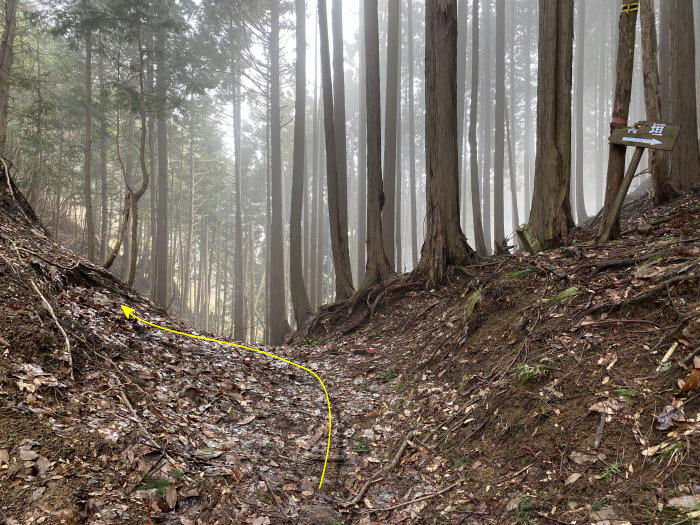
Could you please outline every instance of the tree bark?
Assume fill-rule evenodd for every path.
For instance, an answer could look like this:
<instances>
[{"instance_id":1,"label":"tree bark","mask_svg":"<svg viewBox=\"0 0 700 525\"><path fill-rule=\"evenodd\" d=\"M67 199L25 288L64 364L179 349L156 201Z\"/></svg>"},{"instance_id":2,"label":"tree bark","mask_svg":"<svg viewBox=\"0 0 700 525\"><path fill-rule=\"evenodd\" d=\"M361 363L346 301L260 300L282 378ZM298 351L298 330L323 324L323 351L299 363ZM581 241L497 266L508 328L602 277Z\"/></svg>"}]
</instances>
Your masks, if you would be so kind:
<instances>
[{"instance_id":1,"label":"tree bark","mask_svg":"<svg viewBox=\"0 0 700 525\"><path fill-rule=\"evenodd\" d=\"M101 52L98 57L98 72L100 95L100 104L99 151L99 169L101 184L101 198L100 239L100 247L98 259L104 261L106 254L109 240L108 219L108 195L107 172L107 147L106 143L107 129L107 118L106 114L108 106L107 89L104 76L104 62L103 55Z\"/></svg>"},{"instance_id":2,"label":"tree bark","mask_svg":"<svg viewBox=\"0 0 700 525\"><path fill-rule=\"evenodd\" d=\"M577 11L578 23L576 31L576 95L575 106L576 118L575 185L575 202L576 216L578 224L582 224L587 220L587 216L585 204L583 179L584 139L583 105L584 91L584 75L586 12L586 7L585 0L578 0L577 5Z\"/></svg>"},{"instance_id":3,"label":"tree bark","mask_svg":"<svg viewBox=\"0 0 700 525\"><path fill-rule=\"evenodd\" d=\"M482 176L482 223L487 253L491 253L493 249L492 236L492 206L491 177L492 133L493 123L491 110L493 102L491 97L492 81L491 71L493 66L492 59L491 39L493 23L492 18L491 0L485 0L483 4L484 16L484 30L483 40L485 52L485 59L482 65L483 71L483 77L482 84L484 88L481 107L482 117L481 121L482 145L482 162L481 166Z\"/></svg>"},{"instance_id":4,"label":"tree bark","mask_svg":"<svg viewBox=\"0 0 700 525\"><path fill-rule=\"evenodd\" d=\"M528 222L530 213L532 180L532 133L533 129L532 108L532 80L531 76L532 38L532 27L531 20L528 16L525 41L525 105L524 109L525 117L524 154L523 153L524 171L524 215L523 220Z\"/></svg>"},{"instance_id":5,"label":"tree bark","mask_svg":"<svg viewBox=\"0 0 700 525\"><path fill-rule=\"evenodd\" d=\"M269 343L274 345L283 344L287 329L287 316L286 312L284 264L282 192L281 167L281 151L280 82L279 59L279 0L271 0L270 64L271 86L270 94L271 102L270 120L271 146L270 205L271 210L270 231L270 277L269 281L270 335Z\"/></svg>"},{"instance_id":6,"label":"tree bark","mask_svg":"<svg viewBox=\"0 0 700 525\"><path fill-rule=\"evenodd\" d=\"M86 233L87 239L87 256L90 261L95 261L95 236L94 215L92 199L92 176L91 172L92 156L92 34L88 31L85 36L85 65L84 74L85 100L84 153L84 164L83 171L84 177L83 186L85 210Z\"/></svg>"},{"instance_id":7,"label":"tree bark","mask_svg":"<svg viewBox=\"0 0 700 525\"><path fill-rule=\"evenodd\" d=\"M462 264L471 257L473 253L460 227L456 94L457 23L456 14L456 0L426 0L426 43L425 47L426 95L426 141L427 177L426 206L427 210L426 225L426 237L421 252L421 259L415 272L425 280L430 287L442 282L449 266Z\"/></svg>"},{"instance_id":8,"label":"tree bark","mask_svg":"<svg viewBox=\"0 0 700 525\"><path fill-rule=\"evenodd\" d=\"M670 39L671 13L672 1L661 0L659 6L659 36L658 57L659 79L660 77L659 92L661 107L661 119L668 120L670 115L671 71L671 44ZM665 154L665 162L670 162L669 154Z\"/></svg>"},{"instance_id":9,"label":"tree bark","mask_svg":"<svg viewBox=\"0 0 700 525\"><path fill-rule=\"evenodd\" d=\"M385 102L386 100L384 135L385 142L384 150L383 176L385 183L385 203L382 217L383 221L382 228L384 240L384 248L390 264L393 270L395 263L395 200L396 178L396 143L398 100L398 72L399 68L398 51L400 39L399 32L399 19L400 9L399 0L388 0L389 4L387 40L387 57L386 64L387 72L385 88Z\"/></svg>"},{"instance_id":10,"label":"tree bark","mask_svg":"<svg viewBox=\"0 0 700 525\"><path fill-rule=\"evenodd\" d=\"M556 2L540 0L539 22L537 116L537 143L533 199L529 226L543 249L559 245L573 226L569 194L571 174L571 123L573 28L573 0L560 0Z\"/></svg>"},{"instance_id":11,"label":"tree bark","mask_svg":"<svg viewBox=\"0 0 700 525\"><path fill-rule=\"evenodd\" d=\"M364 0L360 0L359 5L359 24L360 30L358 34L359 69L358 74L359 78L358 91L359 116L358 131L358 179L357 202L357 258L356 262L358 287L364 280L366 264L367 202L367 117L366 94L366 66L364 40L365 17L364 10Z\"/></svg>"},{"instance_id":12,"label":"tree bark","mask_svg":"<svg viewBox=\"0 0 700 525\"><path fill-rule=\"evenodd\" d=\"M507 102L505 104L505 115L506 137L508 153L508 163L509 181L511 200L511 210L512 230L516 231L520 224L517 197L517 176L515 166L515 155L513 141L511 140L510 119ZM506 247L504 241L504 249Z\"/></svg>"},{"instance_id":13,"label":"tree bark","mask_svg":"<svg viewBox=\"0 0 700 525\"><path fill-rule=\"evenodd\" d=\"M233 305L233 336L236 341L245 341L246 325L244 306L245 286L243 256L243 232L242 205L243 199L242 188L241 109L240 79L235 64L232 64L233 74L233 107L234 149L235 163L234 167L235 175L235 193L234 260ZM254 286L251 280L248 286Z\"/></svg>"},{"instance_id":14,"label":"tree bark","mask_svg":"<svg viewBox=\"0 0 700 525\"><path fill-rule=\"evenodd\" d=\"M5 0L5 17L3 34L0 46L0 155L6 155L7 127L9 103L10 74L14 59L14 41L16 30L16 22L17 0Z\"/></svg>"},{"instance_id":15,"label":"tree bark","mask_svg":"<svg viewBox=\"0 0 700 525\"><path fill-rule=\"evenodd\" d=\"M289 263L290 286L291 296L297 329L298 331L312 312L307 294L304 279L302 261L301 215L303 203L304 183L305 133L306 73L305 57L306 53L305 30L305 0L296 0L296 81L294 133L293 168L290 216Z\"/></svg>"},{"instance_id":16,"label":"tree bark","mask_svg":"<svg viewBox=\"0 0 700 525\"><path fill-rule=\"evenodd\" d=\"M312 308L318 307L317 296L317 281L319 246L319 217L322 208L320 204L320 187L319 156L320 143L319 136L319 115L318 92L318 51L317 38L315 38L314 53L314 85L313 114L312 123L313 127L312 136L312 200L311 221L309 274L308 275L310 301ZM316 36L318 32L316 28L315 32ZM313 27L317 27L315 23Z\"/></svg>"},{"instance_id":17,"label":"tree bark","mask_svg":"<svg viewBox=\"0 0 700 525\"><path fill-rule=\"evenodd\" d=\"M332 0L333 61L333 87L334 103L333 107L336 139L336 147L338 174L338 200L340 211L340 227L347 237L348 227L348 196L347 163L346 126L345 93L344 68L343 37L343 25L341 0Z\"/></svg>"},{"instance_id":18,"label":"tree bark","mask_svg":"<svg viewBox=\"0 0 700 525\"><path fill-rule=\"evenodd\" d=\"M612 120L610 124L610 132L617 128L628 126L629 108L631 96L632 79L636 33L635 29L637 16L637 11L620 13L619 24L617 54L616 81ZM606 183L605 198L602 216L606 216L618 192L624 176L625 166L626 146L610 144L609 149ZM611 233L612 238L619 236L619 224L615 223L612 228ZM626 0L622 0L622 4L626 4Z\"/></svg>"},{"instance_id":19,"label":"tree bark","mask_svg":"<svg viewBox=\"0 0 700 525\"><path fill-rule=\"evenodd\" d=\"M504 131L505 125L504 109L505 105L505 0L496 0L496 41L495 118L494 181L494 241L497 252L505 251L504 213L504 185L505 173L504 169L505 149Z\"/></svg>"},{"instance_id":20,"label":"tree bark","mask_svg":"<svg viewBox=\"0 0 700 525\"><path fill-rule=\"evenodd\" d=\"M463 173L461 169L463 156L464 118L465 113L466 77L467 43L467 24L468 0L458 0L458 6L457 11L458 17L457 26L458 30L457 39L457 97L458 141L458 158L459 174ZM465 182L461 180L461 185L464 186Z\"/></svg>"},{"instance_id":21,"label":"tree bark","mask_svg":"<svg viewBox=\"0 0 700 525\"><path fill-rule=\"evenodd\" d=\"M671 50L670 77L670 122L681 125L681 131L674 149L671 153L671 179L673 186L685 192L700 181L700 160L698 146L698 128L696 94L694 14L692 2L685 0L670 0L671 6L670 46Z\"/></svg>"},{"instance_id":22,"label":"tree bark","mask_svg":"<svg viewBox=\"0 0 700 525\"><path fill-rule=\"evenodd\" d=\"M417 225L416 180L415 138L414 91L414 59L413 36L414 32L413 23L413 7L412 0L408 0L407 8L408 12L407 16L408 32L408 70L409 74L408 93L409 145L409 154L410 214L411 236L411 256L413 269L417 265L418 259Z\"/></svg>"},{"instance_id":23,"label":"tree bark","mask_svg":"<svg viewBox=\"0 0 700 525\"><path fill-rule=\"evenodd\" d=\"M662 122L659 86L659 77L657 57L657 43L655 13L654 0L641 0L640 9L642 55L644 82L644 94L647 120L651 122ZM652 195L655 203L660 204L674 198L677 194L670 181L666 154L661 150L648 149L649 166L652 183Z\"/></svg>"},{"instance_id":24,"label":"tree bark","mask_svg":"<svg viewBox=\"0 0 700 525\"><path fill-rule=\"evenodd\" d=\"M381 159L381 120L379 62L378 0L364 0L364 43L366 72L365 101L367 112L366 132L367 142L367 259L365 276L360 290L364 290L385 280L392 272L384 245L382 214L384 199Z\"/></svg>"},{"instance_id":25,"label":"tree bark","mask_svg":"<svg viewBox=\"0 0 700 525\"><path fill-rule=\"evenodd\" d=\"M167 97L166 42L167 37L165 29L161 28L158 32L156 40L156 49L157 69L156 80L157 104L157 147L158 151L157 212L156 267L157 274L156 285L156 303L163 308L167 308L168 300L168 138L167 125L168 115L166 107ZM142 119L142 137L145 132L146 124ZM142 158L145 146L142 139Z\"/></svg>"},{"instance_id":26,"label":"tree bark","mask_svg":"<svg viewBox=\"0 0 700 525\"><path fill-rule=\"evenodd\" d=\"M483 256L487 255L487 251L482 223L481 202L479 183L479 170L477 153L477 139L476 132L477 122L480 48L479 39L479 0L472 0L472 57L470 111L469 116L470 121L468 135L470 155L470 181L472 213L475 237L475 246L477 253Z\"/></svg>"},{"instance_id":27,"label":"tree bark","mask_svg":"<svg viewBox=\"0 0 700 525\"><path fill-rule=\"evenodd\" d=\"M335 275L336 300L342 300L350 297L354 291L352 280L347 229L343 230L342 212L340 203L341 193L339 186L340 182L338 176L336 129L334 118L333 98L326 7L326 0L319 0L318 9L321 55L321 72L323 92L324 116L324 132L325 130L328 204L331 244Z\"/></svg>"}]
</instances>

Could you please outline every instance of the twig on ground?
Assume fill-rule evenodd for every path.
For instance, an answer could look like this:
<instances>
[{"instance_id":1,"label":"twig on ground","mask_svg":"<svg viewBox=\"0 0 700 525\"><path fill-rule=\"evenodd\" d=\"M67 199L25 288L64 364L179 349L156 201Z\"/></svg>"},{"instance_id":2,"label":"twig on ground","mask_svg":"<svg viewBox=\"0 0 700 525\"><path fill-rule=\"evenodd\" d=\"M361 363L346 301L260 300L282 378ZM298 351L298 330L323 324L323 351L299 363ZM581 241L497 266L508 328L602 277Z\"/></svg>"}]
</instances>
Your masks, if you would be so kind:
<instances>
[{"instance_id":1,"label":"twig on ground","mask_svg":"<svg viewBox=\"0 0 700 525\"><path fill-rule=\"evenodd\" d=\"M55 262L51 261L43 256L19 245L18 249L40 259L46 263L61 269L68 270L68 271L73 270L79 266L81 262L77 262L72 266L65 266Z\"/></svg>"},{"instance_id":2,"label":"twig on ground","mask_svg":"<svg viewBox=\"0 0 700 525\"><path fill-rule=\"evenodd\" d=\"M405 451L408 446L409 442L415 433L415 431L410 431L404 439L399 448L392 461L373 476L370 477L357 494L351 501L343 504L343 506L349 506L357 504L364 496L371 485L379 481L384 474L394 469L398 464Z\"/></svg>"},{"instance_id":3,"label":"twig on ground","mask_svg":"<svg viewBox=\"0 0 700 525\"><path fill-rule=\"evenodd\" d=\"M48 301L36 285L33 280L30 279L31 285L42 300L44 305L64 338L65 346L65 353L64 357L68 364L70 372L71 379L74 379L73 363L71 347L69 339L65 331L58 320L53 309Z\"/></svg>"},{"instance_id":4,"label":"twig on ground","mask_svg":"<svg viewBox=\"0 0 700 525\"><path fill-rule=\"evenodd\" d=\"M385 512L392 510L408 505L421 501L433 498L445 493L453 489L458 486L462 482L458 481L434 493L423 496L404 502L388 507L376 509L372 509L367 512L369 513Z\"/></svg>"},{"instance_id":5,"label":"twig on ground","mask_svg":"<svg viewBox=\"0 0 700 525\"><path fill-rule=\"evenodd\" d=\"M652 287L645 292L642 292L626 300L613 304L603 304L592 307L589 311L589 313L595 313L609 308L612 309L616 309L626 305L635 304L651 298L656 295L659 291L665 290L669 286L683 282L700 279L700 274L695 273L688 275L678 275L662 282Z\"/></svg>"},{"instance_id":6,"label":"twig on ground","mask_svg":"<svg viewBox=\"0 0 700 525\"><path fill-rule=\"evenodd\" d=\"M594 449L598 449L602 441L603 433L607 415L604 413L600 413L600 420L596 430L593 447Z\"/></svg>"}]
</instances>

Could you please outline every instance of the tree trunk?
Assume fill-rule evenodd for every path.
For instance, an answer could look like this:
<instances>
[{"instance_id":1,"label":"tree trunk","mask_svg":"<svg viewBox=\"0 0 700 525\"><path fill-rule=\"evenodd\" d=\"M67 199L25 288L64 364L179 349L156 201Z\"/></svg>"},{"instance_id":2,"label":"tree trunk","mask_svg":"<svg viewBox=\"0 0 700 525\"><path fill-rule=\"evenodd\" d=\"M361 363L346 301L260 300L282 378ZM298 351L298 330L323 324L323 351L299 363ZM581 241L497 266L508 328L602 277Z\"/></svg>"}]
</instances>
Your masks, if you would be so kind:
<instances>
[{"instance_id":1,"label":"tree trunk","mask_svg":"<svg viewBox=\"0 0 700 525\"><path fill-rule=\"evenodd\" d=\"M525 119L524 152L523 158L524 166L524 215L523 220L528 222L530 213L532 180L532 133L533 129L532 114L532 85L531 70L532 66L531 62L532 52L532 25L528 16L525 41L525 105L524 109Z\"/></svg>"},{"instance_id":2,"label":"tree trunk","mask_svg":"<svg viewBox=\"0 0 700 525\"><path fill-rule=\"evenodd\" d=\"M366 272L360 290L365 290L373 285L383 282L392 272L385 250L382 229L382 210L384 203L384 196L381 163L381 123L379 59L378 9L377 0L364 0L364 43L366 72L365 101L367 112L366 132L367 144L367 254Z\"/></svg>"},{"instance_id":3,"label":"tree trunk","mask_svg":"<svg viewBox=\"0 0 700 525\"><path fill-rule=\"evenodd\" d=\"M466 86L467 35L467 24L468 0L458 0L458 18L457 25L458 29L457 40L457 97L458 161L459 173L462 173L463 141ZM465 182L461 180L461 185L464 186Z\"/></svg>"},{"instance_id":4,"label":"tree trunk","mask_svg":"<svg viewBox=\"0 0 700 525\"><path fill-rule=\"evenodd\" d=\"M92 177L91 173L92 155L92 35L89 31L85 36L85 49L86 53L84 74L85 100L84 155L84 182L83 189L84 193L85 215L87 243L87 256L90 261L95 261L95 237L94 216L92 200Z\"/></svg>"},{"instance_id":5,"label":"tree trunk","mask_svg":"<svg viewBox=\"0 0 700 525\"><path fill-rule=\"evenodd\" d=\"M338 200L340 211L340 228L347 238L348 227L347 160L345 94L343 41L343 25L341 0L332 0L333 61L333 84L334 106L333 104L335 129L338 179Z\"/></svg>"},{"instance_id":6,"label":"tree trunk","mask_svg":"<svg viewBox=\"0 0 700 525\"><path fill-rule=\"evenodd\" d=\"M531 231L544 249L559 245L574 224L571 212L569 194L571 174L571 106L573 35L573 0L560 0L556 2L540 0L539 22L537 116L537 143L533 200L530 219Z\"/></svg>"},{"instance_id":7,"label":"tree trunk","mask_svg":"<svg viewBox=\"0 0 700 525\"><path fill-rule=\"evenodd\" d=\"M291 295L297 330L301 329L304 323L312 312L306 290L303 272L302 257L301 216L303 203L304 183L305 131L306 68L305 61L306 50L305 33L305 0L296 0L296 84L294 130L293 171L290 216L289 263L290 286Z\"/></svg>"},{"instance_id":8,"label":"tree trunk","mask_svg":"<svg viewBox=\"0 0 700 525\"><path fill-rule=\"evenodd\" d=\"M241 127L241 109L240 78L236 70L235 64L232 64L233 74L233 107L234 149L235 163L234 167L235 175L235 203L234 262L233 297L233 310L234 340L239 341L245 340L245 326L246 322L244 308L245 281L243 263L243 232L242 205L243 199L242 190Z\"/></svg>"},{"instance_id":9,"label":"tree trunk","mask_svg":"<svg viewBox=\"0 0 700 525\"><path fill-rule=\"evenodd\" d=\"M515 155L513 143L511 136L510 124L511 120L509 114L507 102L506 101L504 114L506 130L506 137L508 153L508 160L509 164L508 168L509 174L509 182L511 198L511 212L512 230L516 231L520 224L517 197L517 176L515 166Z\"/></svg>"},{"instance_id":10,"label":"tree trunk","mask_svg":"<svg viewBox=\"0 0 700 525\"><path fill-rule=\"evenodd\" d=\"M670 0L671 8L670 46L671 50L670 79L670 115L669 119L672 123L681 125L681 131L674 149L671 153L671 180L673 185L681 191L688 190L700 181L700 160L698 146L698 129L696 93L694 15L692 2L685 0Z\"/></svg>"},{"instance_id":11,"label":"tree trunk","mask_svg":"<svg viewBox=\"0 0 700 525\"><path fill-rule=\"evenodd\" d=\"M359 115L358 132L358 178L357 201L357 277L358 287L364 280L366 261L366 242L367 224L366 220L367 208L367 117L366 94L366 66L364 40L365 17L364 10L364 0L360 0L358 8L359 12L358 50L359 56L359 68L358 73L359 77L358 92Z\"/></svg>"},{"instance_id":12,"label":"tree trunk","mask_svg":"<svg viewBox=\"0 0 700 525\"><path fill-rule=\"evenodd\" d=\"M107 121L106 114L108 106L107 89L104 76L104 64L103 55L101 52L98 57L98 72L100 95L100 107L99 148L99 169L101 184L101 206L100 241L99 260L104 261L106 254L109 240L108 219L108 196L107 173L107 147L106 143L107 127Z\"/></svg>"},{"instance_id":13,"label":"tree trunk","mask_svg":"<svg viewBox=\"0 0 700 525\"><path fill-rule=\"evenodd\" d=\"M647 120L651 122L662 122L659 86L659 77L657 57L657 43L654 0L642 0L640 7L642 53L644 83L644 94ZM668 201L678 194L671 184L669 177L667 157L664 151L648 149L649 168L651 174L654 203L660 204Z\"/></svg>"},{"instance_id":14,"label":"tree trunk","mask_svg":"<svg viewBox=\"0 0 700 525\"><path fill-rule=\"evenodd\" d=\"M616 80L612 120L610 124L610 133L616 128L622 128L628 125L629 108L631 96L632 79L636 33L635 29L637 16L637 12L620 12L617 53ZM609 149L606 183L605 198L602 216L607 216L610 208L619 190L624 175L626 150L625 146L610 144ZM619 226L616 222L612 227L612 238L619 236ZM626 0L622 0L622 4L626 4Z\"/></svg>"},{"instance_id":15,"label":"tree trunk","mask_svg":"<svg viewBox=\"0 0 700 525\"><path fill-rule=\"evenodd\" d=\"M384 135L385 142L384 149L383 177L385 181L385 203L382 217L383 221L382 228L385 252L390 264L393 268L395 264L395 201L396 179L396 145L398 98L398 74L399 66L398 51L400 40L399 30L400 24L400 9L399 0L388 0L389 4L387 40L387 57L386 64L387 72L385 88L385 102L386 100Z\"/></svg>"},{"instance_id":16,"label":"tree trunk","mask_svg":"<svg viewBox=\"0 0 700 525\"><path fill-rule=\"evenodd\" d=\"M396 139L396 158L395 203L395 215L394 219L395 229L395 257L394 268L400 273L402 273L402 231L401 227L402 189L402 177L401 146L402 133L401 130L402 97L401 88L401 47L399 44L397 61L399 65L397 84L397 116Z\"/></svg>"},{"instance_id":17,"label":"tree trunk","mask_svg":"<svg viewBox=\"0 0 700 525\"><path fill-rule=\"evenodd\" d=\"M494 183L494 241L497 253L505 251L504 212L504 183L505 173L504 169L505 155L505 118L504 114L505 102L505 0L496 0L496 41L495 118Z\"/></svg>"},{"instance_id":18,"label":"tree trunk","mask_svg":"<svg viewBox=\"0 0 700 525\"><path fill-rule=\"evenodd\" d=\"M269 278L270 338L269 343L274 345L283 344L287 329L286 304L285 297L286 293L284 267L283 224L281 162L281 152L280 81L279 58L279 0L271 0L270 63L271 87L270 96L271 102L270 121L271 145L270 206L271 210L270 231L270 274Z\"/></svg>"},{"instance_id":19,"label":"tree trunk","mask_svg":"<svg viewBox=\"0 0 700 525\"><path fill-rule=\"evenodd\" d=\"M194 231L195 214L194 203L194 191L195 187L194 170L194 140L192 126L192 117L191 115L188 128L189 133L188 164L189 185L188 204L188 227L186 235L186 244L188 248L185 253L184 273L185 279L183 286L183 294L185 298L185 303L189 308L192 314L194 314L194 309L191 305L191 295L190 288L192 280L191 273L192 247Z\"/></svg>"},{"instance_id":20,"label":"tree trunk","mask_svg":"<svg viewBox=\"0 0 700 525\"><path fill-rule=\"evenodd\" d=\"M340 183L338 176L336 129L334 118L333 95L331 76L326 6L325 0L319 0L318 7L321 56L321 72L323 92L324 116L324 125L326 148L327 183L328 191L328 204L331 244L335 274L336 300L342 300L351 296L354 291L352 280L347 229L343 230L342 212L340 202L341 198Z\"/></svg>"},{"instance_id":21,"label":"tree trunk","mask_svg":"<svg viewBox=\"0 0 700 525\"><path fill-rule=\"evenodd\" d=\"M428 286L433 286L443 281L449 266L461 264L470 258L473 253L460 227L456 94L457 26L456 13L456 0L426 0L426 44L425 48L426 94L426 135L427 183L426 200L427 204L426 237L421 252L421 259L415 272L427 281Z\"/></svg>"},{"instance_id":22,"label":"tree trunk","mask_svg":"<svg viewBox=\"0 0 700 525\"><path fill-rule=\"evenodd\" d=\"M141 40L141 33L139 29L138 36L139 72L138 71L139 91L139 112L141 124L140 143L139 155L142 174L142 183L138 190L129 187L128 177L125 178L128 190L131 194L131 241L129 244L129 268L127 282L130 287L134 285L138 253L138 203L140 199L144 194L149 184L149 174L146 162L146 146L147 130L145 100L144 71L144 51ZM166 175L166 182L160 181L167 187L167 172ZM167 253L167 238L166 236L165 252Z\"/></svg>"},{"instance_id":23,"label":"tree trunk","mask_svg":"<svg viewBox=\"0 0 700 525\"><path fill-rule=\"evenodd\" d=\"M413 7L412 0L408 0L407 8L408 42L408 104L409 134L410 140L408 141L409 151L409 176L411 239L411 256L413 269L417 265L418 259L417 225L416 180L415 138L414 93L414 60L413 37L414 32L413 25Z\"/></svg>"},{"instance_id":24,"label":"tree trunk","mask_svg":"<svg viewBox=\"0 0 700 525\"><path fill-rule=\"evenodd\" d=\"M320 204L321 196L320 188L319 155L320 144L319 135L319 115L318 92L318 46L314 45L314 83L312 149L312 188L311 239L309 269L308 282L309 280L309 292L312 309L320 305L317 300L317 280L319 248L319 217L322 208Z\"/></svg>"},{"instance_id":25,"label":"tree trunk","mask_svg":"<svg viewBox=\"0 0 700 525\"><path fill-rule=\"evenodd\" d=\"M157 259L156 255L157 251L157 190L156 185L157 179L154 178L149 187L149 196L150 216L149 220L150 230L150 280L150 299L155 302L157 282ZM150 109L147 113L148 146L149 170L151 174L157 173L157 162L156 158L157 152L155 122L155 113ZM153 56L148 61L146 72L147 89L151 93L155 91L155 70ZM149 46L153 46L154 40L153 34L149 33L147 39ZM191 121L190 123L190 139L191 137Z\"/></svg>"},{"instance_id":26,"label":"tree trunk","mask_svg":"<svg viewBox=\"0 0 700 525\"><path fill-rule=\"evenodd\" d=\"M583 105L584 91L584 63L585 54L586 6L584 0L578 0L577 5L577 9L578 23L575 36L577 41L576 50L576 95L575 106L576 118L575 185L575 200L576 216L578 224L582 224L587 220L587 216L585 204L583 180L584 139Z\"/></svg>"},{"instance_id":27,"label":"tree trunk","mask_svg":"<svg viewBox=\"0 0 700 525\"><path fill-rule=\"evenodd\" d=\"M659 6L659 37L658 60L659 76L660 80L659 89L659 93L661 105L661 117L664 121L669 119L670 111L671 75L671 44L670 35L672 2L667 0L661 0ZM667 164L670 160L668 154L665 154Z\"/></svg>"},{"instance_id":28,"label":"tree trunk","mask_svg":"<svg viewBox=\"0 0 700 525\"><path fill-rule=\"evenodd\" d=\"M491 253L493 249L492 236L491 177L492 133L493 123L491 110L493 102L491 96L491 79L492 59L491 38L493 22L492 17L491 0L485 0L483 5L485 22L483 40L485 52L485 59L483 65L483 80L484 94L482 98L482 107L481 132L483 137L482 160L481 170L482 174L482 223L487 253Z\"/></svg>"},{"instance_id":29,"label":"tree trunk","mask_svg":"<svg viewBox=\"0 0 700 525\"><path fill-rule=\"evenodd\" d=\"M478 101L479 67L480 46L479 41L479 0L472 0L472 45L471 88L468 137L470 154L470 181L472 214L475 237L475 245L477 252L481 255L487 255L487 251L482 223L481 202L479 183L479 170L477 156L477 138L476 134Z\"/></svg>"},{"instance_id":30,"label":"tree trunk","mask_svg":"<svg viewBox=\"0 0 700 525\"><path fill-rule=\"evenodd\" d=\"M157 113L158 154L157 211L156 268L157 275L156 288L156 303L163 308L167 308L168 284L168 145L167 120L168 116L166 107L167 97L166 40L165 29L160 29L157 34L156 43L157 75L156 73ZM141 123L145 132L146 122ZM142 143L142 149L146 146Z\"/></svg>"},{"instance_id":31,"label":"tree trunk","mask_svg":"<svg viewBox=\"0 0 700 525\"><path fill-rule=\"evenodd\" d=\"M0 44L0 155L6 155L7 128L9 101L10 76L14 58L14 41L16 30L16 20L17 0L5 0L5 19L2 40Z\"/></svg>"}]
</instances>

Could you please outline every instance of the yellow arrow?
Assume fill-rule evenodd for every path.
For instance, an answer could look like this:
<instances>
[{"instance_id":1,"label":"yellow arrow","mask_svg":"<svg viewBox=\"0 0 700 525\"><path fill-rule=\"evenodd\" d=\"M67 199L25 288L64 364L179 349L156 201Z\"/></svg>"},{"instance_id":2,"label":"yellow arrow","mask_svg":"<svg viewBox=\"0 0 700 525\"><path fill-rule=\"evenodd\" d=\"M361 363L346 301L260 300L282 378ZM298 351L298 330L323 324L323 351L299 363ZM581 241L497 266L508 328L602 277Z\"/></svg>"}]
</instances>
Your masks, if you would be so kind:
<instances>
[{"instance_id":1,"label":"yellow arrow","mask_svg":"<svg viewBox=\"0 0 700 525\"><path fill-rule=\"evenodd\" d=\"M324 392L326 398L328 409L328 422L329 426L327 446L323 469L319 485L319 490L322 486L328 460L330 448L332 421L330 399L324 383L316 373L308 368L274 354L257 349L229 342L192 334L176 331L147 321L133 314L135 309L122 305L120 305L127 319L132 316L145 324L161 330L189 337L218 343L245 349L271 357L292 365L313 375L319 382Z\"/></svg>"}]
</instances>

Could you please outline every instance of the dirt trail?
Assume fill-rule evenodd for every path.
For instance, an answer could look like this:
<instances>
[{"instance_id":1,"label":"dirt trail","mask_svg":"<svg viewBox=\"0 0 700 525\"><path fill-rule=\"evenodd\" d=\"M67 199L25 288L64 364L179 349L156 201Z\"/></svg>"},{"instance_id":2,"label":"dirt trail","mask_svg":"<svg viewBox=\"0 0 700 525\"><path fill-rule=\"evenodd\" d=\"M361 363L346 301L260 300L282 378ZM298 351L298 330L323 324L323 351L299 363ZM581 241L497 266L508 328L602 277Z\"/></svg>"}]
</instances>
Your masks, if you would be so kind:
<instances>
[{"instance_id":1,"label":"dirt trail","mask_svg":"<svg viewBox=\"0 0 700 525\"><path fill-rule=\"evenodd\" d=\"M318 490L327 436L325 395L314 377L292 366L258 354L162 332L125 317L119 305L129 305L141 318L181 331L190 331L107 273L52 243L5 193L0 195L0 429L0 524L49 523L242 523L247 524L522 523L689 523L700 500L697 442L700 435L700 371L693 372L692 353L699 345L700 200L692 194L661 210L644 207L626 213L626 240L597 248L584 228L570 247L538 255L495 258L454 272L445 288L389 294L369 322L345 334L365 310L323 318L300 345L264 349L315 370L327 386L334 412L331 455L322 490ZM71 368L63 336L57 322L69 337Z\"/></svg>"}]
</instances>

